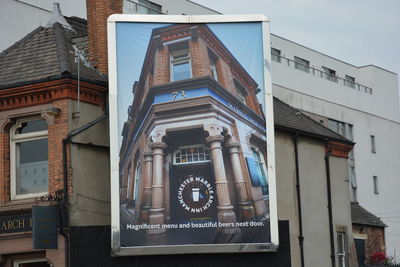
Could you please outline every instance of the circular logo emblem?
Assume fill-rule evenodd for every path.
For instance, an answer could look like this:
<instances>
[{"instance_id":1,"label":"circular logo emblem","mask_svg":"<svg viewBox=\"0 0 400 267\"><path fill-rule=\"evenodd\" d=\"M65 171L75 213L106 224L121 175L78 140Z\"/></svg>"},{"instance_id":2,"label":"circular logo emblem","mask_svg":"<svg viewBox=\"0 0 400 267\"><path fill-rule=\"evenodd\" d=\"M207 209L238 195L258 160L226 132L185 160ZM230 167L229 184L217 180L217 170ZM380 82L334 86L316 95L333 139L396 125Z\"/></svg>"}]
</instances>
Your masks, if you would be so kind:
<instances>
[{"instance_id":1,"label":"circular logo emblem","mask_svg":"<svg viewBox=\"0 0 400 267\"><path fill-rule=\"evenodd\" d=\"M178 200L180 205L185 211L193 213L201 213L205 211L210 208L214 200L214 190L209 182L203 177L196 177L190 174L180 185L178 189Z\"/></svg>"}]
</instances>

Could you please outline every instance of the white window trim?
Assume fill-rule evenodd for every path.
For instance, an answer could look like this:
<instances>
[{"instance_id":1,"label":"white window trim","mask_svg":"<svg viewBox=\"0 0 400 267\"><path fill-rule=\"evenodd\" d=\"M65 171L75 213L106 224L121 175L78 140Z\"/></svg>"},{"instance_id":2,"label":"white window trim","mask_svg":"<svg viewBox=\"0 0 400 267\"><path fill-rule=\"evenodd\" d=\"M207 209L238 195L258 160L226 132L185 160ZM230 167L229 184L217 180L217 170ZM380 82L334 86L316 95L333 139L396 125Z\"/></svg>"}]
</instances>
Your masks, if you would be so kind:
<instances>
[{"instance_id":1,"label":"white window trim","mask_svg":"<svg viewBox=\"0 0 400 267\"><path fill-rule=\"evenodd\" d=\"M212 153L208 153L210 157L210 160L206 160L206 159L201 161L189 162L181 163L183 162L177 163L176 160L176 154L180 152L181 152L182 149L193 148L201 148L201 147L205 150L203 151L207 150L210 152L210 151L205 145L201 144L194 144L196 145L191 145L178 147L178 149L174 151L173 156L173 165L187 165L191 164L202 163L211 162L211 154Z\"/></svg>"},{"instance_id":2,"label":"white window trim","mask_svg":"<svg viewBox=\"0 0 400 267\"><path fill-rule=\"evenodd\" d=\"M41 262L45 262L49 264L46 258L42 258L38 259L37 258L35 259L28 259L14 260L13 265L13 267L20 267L20 264L33 263Z\"/></svg>"},{"instance_id":3,"label":"white window trim","mask_svg":"<svg viewBox=\"0 0 400 267\"><path fill-rule=\"evenodd\" d=\"M348 247L348 240L347 233L345 232L337 232L337 241L339 242L339 236L342 236L342 238L340 238L340 242L341 240L342 242L343 251L341 253L339 250L339 243L337 245L337 253L339 267L341 262L343 264L340 266L347 267L348 265L348 254L349 256ZM342 261L340 261L340 258L342 258Z\"/></svg>"},{"instance_id":4,"label":"white window trim","mask_svg":"<svg viewBox=\"0 0 400 267\"><path fill-rule=\"evenodd\" d=\"M31 118L18 120L16 124L10 128L10 179L11 177L10 184L10 192L11 200L15 200L31 198L38 197L45 195L49 192L48 191L44 192L32 193L28 194L16 195L16 181L17 177L16 165L17 159L16 144L25 141L31 141L44 139L48 139L48 130L34 132L32 133L19 134L15 134L16 129L22 127L22 123L42 119L44 119L40 117L35 117Z\"/></svg>"},{"instance_id":5,"label":"white window trim","mask_svg":"<svg viewBox=\"0 0 400 267\"><path fill-rule=\"evenodd\" d=\"M183 49L174 50L170 51L170 81L173 82L175 81L173 77L174 76L173 67L176 64L187 62L188 62L189 66L190 78L194 77L193 76L192 69L191 55L189 45L188 43L188 47ZM177 60L174 60L174 56L177 55L185 53L183 51L187 52L188 57L181 58Z\"/></svg>"}]
</instances>

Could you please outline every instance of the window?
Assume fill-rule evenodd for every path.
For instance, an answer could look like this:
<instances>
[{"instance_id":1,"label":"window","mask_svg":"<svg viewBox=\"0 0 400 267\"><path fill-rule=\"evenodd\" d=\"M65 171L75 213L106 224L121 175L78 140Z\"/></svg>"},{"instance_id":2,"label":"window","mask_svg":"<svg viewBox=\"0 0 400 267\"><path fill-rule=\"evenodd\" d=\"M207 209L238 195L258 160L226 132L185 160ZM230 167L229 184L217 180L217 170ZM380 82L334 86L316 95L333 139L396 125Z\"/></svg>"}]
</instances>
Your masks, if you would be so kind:
<instances>
[{"instance_id":1,"label":"window","mask_svg":"<svg viewBox=\"0 0 400 267\"><path fill-rule=\"evenodd\" d=\"M328 121L328 128L337 133L345 137L346 137L346 123L330 119Z\"/></svg>"},{"instance_id":2,"label":"window","mask_svg":"<svg viewBox=\"0 0 400 267\"><path fill-rule=\"evenodd\" d=\"M246 93L246 89L236 80L234 80L234 83L236 91L236 95L240 100L240 101L244 103L246 102L245 97Z\"/></svg>"},{"instance_id":3,"label":"window","mask_svg":"<svg viewBox=\"0 0 400 267\"><path fill-rule=\"evenodd\" d=\"M133 200L136 200L138 197L140 185L141 177L141 165L138 161L135 173L135 180L134 189Z\"/></svg>"},{"instance_id":4,"label":"window","mask_svg":"<svg viewBox=\"0 0 400 267\"><path fill-rule=\"evenodd\" d=\"M273 48L271 48L271 56L272 60L280 63L281 61L281 51L277 49Z\"/></svg>"},{"instance_id":5,"label":"window","mask_svg":"<svg viewBox=\"0 0 400 267\"><path fill-rule=\"evenodd\" d=\"M294 58L295 66L296 69L306 72L309 72L310 68L309 65L309 61L306 60L295 56Z\"/></svg>"},{"instance_id":6,"label":"window","mask_svg":"<svg viewBox=\"0 0 400 267\"><path fill-rule=\"evenodd\" d=\"M348 259L347 240L347 234L344 232L338 232L337 234L338 252L337 251L338 257L338 266L341 267L346 267L348 266L347 261L348 263L347 257Z\"/></svg>"},{"instance_id":7,"label":"window","mask_svg":"<svg viewBox=\"0 0 400 267\"><path fill-rule=\"evenodd\" d=\"M191 63L189 49L188 44L187 42L183 42L172 46L171 44L170 49L171 52L170 54L171 76L171 81L176 81L181 80L188 79L192 77L191 68Z\"/></svg>"},{"instance_id":8,"label":"window","mask_svg":"<svg viewBox=\"0 0 400 267\"><path fill-rule=\"evenodd\" d=\"M128 171L127 184L127 197L125 197L129 200L130 199L130 195L128 194L131 194L132 181L131 166L131 162L128 167Z\"/></svg>"},{"instance_id":9,"label":"window","mask_svg":"<svg viewBox=\"0 0 400 267\"><path fill-rule=\"evenodd\" d=\"M257 166L257 170L262 192L264 196L268 196L269 194L268 183L267 178L267 174L266 176L267 171L265 167L265 163L263 155L261 151L257 149L253 148L252 149L253 156L256 166Z\"/></svg>"},{"instance_id":10,"label":"window","mask_svg":"<svg viewBox=\"0 0 400 267\"><path fill-rule=\"evenodd\" d=\"M139 0L138 3L138 13L145 14L160 14L161 12L161 6L147 0Z\"/></svg>"},{"instance_id":11,"label":"window","mask_svg":"<svg viewBox=\"0 0 400 267\"><path fill-rule=\"evenodd\" d=\"M379 194L378 185L378 178L377 176L373 176L373 180L374 194Z\"/></svg>"},{"instance_id":12,"label":"window","mask_svg":"<svg viewBox=\"0 0 400 267\"><path fill-rule=\"evenodd\" d=\"M217 67L217 63L218 57L213 53L209 50L208 49L208 53L210 62L211 74L213 78L217 81L219 81L218 76Z\"/></svg>"},{"instance_id":13,"label":"window","mask_svg":"<svg viewBox=\"0 0 400 267\"><path fill-rule=\"evenodd\" d=\"M355 78L347 75L345 75L344 85L352 88L355 88Z\"/></svg>"},{"instance_id":14,"label":"window","mask_svg":"<svg viewBox=\"0 0 400 267\"><path fill-rule=\"evenodd\" d=\"M10 136L11 144L11 199L19 199L40 196L48 192L48 133L46 121L40 118L30 119L17 121L16 125L11 128Z\"/></svg>"},{"instance_id":15,"label":"window","mask_svg":"<svg viewBox=\"0 0 400 267\"><path fill-rule=\"evenodd\" d=\"M46 259L25 259L23 260L15 260L13 266L14 267L48 267L52 265L48 264Z\"/></svg>"},{"instance_id":16,"label":"window","mask_svg":"<svg viewBox=\"0 0 400 267\"><path fill-rule=\"evenodd\" d=\"M324 72L323 74L326 79L330 81L337 82L338 80L336 76L336 71L326 67L322 67L322 68Z\"/></svg>"},{"instance_id":17,"label":"window","mask_svg":"<svg viewBox=\"0 0 400 267\"><path fill-rule=\"evenodd\" d=\"M371 151L372 153L376 153L376 150L375 137L376 136L372 135L370 136L371 146Z\"/></svg>"},{"instance_id":18,"label":"window","mask_svg":"<svg viewBox=\"0 0 400 267\"><path fill-rule=\"evenodd\" d=\"M203 146L205 145L195 145L191 146L187 146L181 147L177 150L174 152L173 157L174 163L175 165L179 165L197 163L210 162L210 156L209 149L205 147Z\"/></svg>"}]
</instances>

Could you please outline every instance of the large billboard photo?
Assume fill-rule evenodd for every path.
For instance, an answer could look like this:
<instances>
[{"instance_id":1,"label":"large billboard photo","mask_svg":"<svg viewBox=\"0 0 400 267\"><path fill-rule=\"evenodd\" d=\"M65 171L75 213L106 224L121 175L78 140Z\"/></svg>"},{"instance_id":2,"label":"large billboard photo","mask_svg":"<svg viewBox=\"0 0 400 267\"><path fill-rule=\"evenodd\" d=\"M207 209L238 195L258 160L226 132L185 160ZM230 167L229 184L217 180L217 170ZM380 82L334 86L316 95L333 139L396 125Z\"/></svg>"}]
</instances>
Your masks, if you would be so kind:
<instances>
[{"instance_id":1,"label":"large billboard photo","mask_svg":"<svg viewBox=\"0 0 400 267\"><path fill-rule=\"evenodd\" d=\"M108 20L109 52L111 167L112 227L112 248L117 255L150 254L273 251L277 247L278 241L274 163L274 150L271 83L269 70L270 56L268 20L263 16L195 16L113 15Z\"/></svg>"}]
</instances>

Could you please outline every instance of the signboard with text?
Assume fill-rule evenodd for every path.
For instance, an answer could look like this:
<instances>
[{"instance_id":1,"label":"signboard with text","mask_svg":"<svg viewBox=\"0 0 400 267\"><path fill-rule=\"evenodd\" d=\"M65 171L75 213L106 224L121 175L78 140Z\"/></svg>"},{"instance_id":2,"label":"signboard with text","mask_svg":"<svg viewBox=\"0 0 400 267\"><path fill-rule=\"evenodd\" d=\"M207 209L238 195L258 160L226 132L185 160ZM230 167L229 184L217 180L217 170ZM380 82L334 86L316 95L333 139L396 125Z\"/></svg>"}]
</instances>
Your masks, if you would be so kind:
<instances>
[{"instance_id":1,"label":"signboard with text","mask_svg":"<svg viewBox=\"0 0 400 267\"><path fill-rule=\"evenodd\" d=\"M116 255L152 254L205 253L274 251L278 245L278 233L276 203L274 142L271 80L269 71L270 67L269 27L267 18L263 15L241 16L169 16L147 15L112 15L108 21L109 52L111 167L112 223L112 248Z\"/></svg>"}]
</instances>

